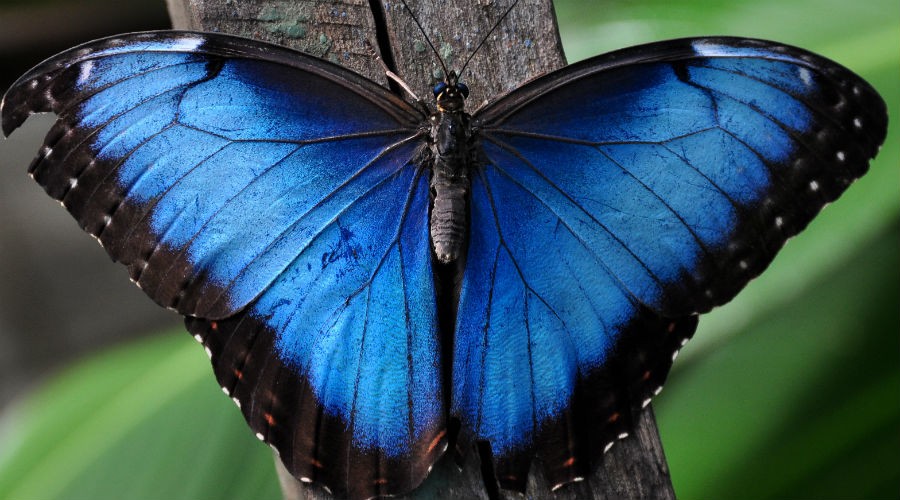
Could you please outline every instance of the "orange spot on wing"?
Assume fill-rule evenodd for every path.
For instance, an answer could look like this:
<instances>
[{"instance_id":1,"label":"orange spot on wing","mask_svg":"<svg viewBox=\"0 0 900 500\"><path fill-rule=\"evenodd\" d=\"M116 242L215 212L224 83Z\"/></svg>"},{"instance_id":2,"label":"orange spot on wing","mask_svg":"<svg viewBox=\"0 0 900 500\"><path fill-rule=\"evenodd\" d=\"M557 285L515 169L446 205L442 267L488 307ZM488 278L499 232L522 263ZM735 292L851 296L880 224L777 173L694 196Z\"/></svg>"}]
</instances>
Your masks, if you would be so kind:
<instances>
[{"instance_id":1,"label":"orange spot on wing","mask_svg":"<svg viewBox=\"0 0 900 500\"><path fill-rule=\"evenodd\" d=\"M379 478L374 481L375 486L376 485L383 485L388 483L388 480L384 478Z\"/></svg>"},{"instance_id":2,"label":"orange spot on wing","mask_svg":"<svg viewBox=\"0 0 900 500\"><path fill-rule=\"evenodd\" d=\"M607 421L610 423L614 423L615 422L619 419L621 413L615 412L609 416Z\"/></svg>"},{"instance_id":3,"label":"orange spot on wing","mask_svg":"<svg viewBox=\"0 0 900 500\"><path fill-rule=\"evenodd\" d=\"M573 466L575 462L575 458L573 457L571 457L562 463L564 467L569 467Z\"/></svg>"},{"instance_id":4,"label":"orange spot on wing","mask_svg":"<svg viewBox=\"0 0 900 500\"><path fill-rule=\"evenodd\" d=\"M239 380L242 380L243 378L243 372L239 369L238 368L234 368L233 371L234 376Z\"/></svg>"},{"instance_id":5,"label":"orange spot on wing","mask_svg":"<svg viewBox=\"0 0 900 500\"><path fill-rule=\"evenodd\" d=\"M218 329L218 324L216 321L212 321L211 323L210 321L210 327L213 331L217 331Z\"/></svg>"},{"instance_id":6,"label":"orange spot on wing","mask_svg":"<svg viewBox=\"0 0 900 500\"><path fill-rule=\"evenodd\" d=\"M441 442L446 434L446 430L442 430L430 443L427 449L427 453L432 452Z\"/></svg>"},{"instance_id":7,"label":"orange spot on wing","mask_svg":"<svg viewBox=\"0 0 900 500\"><path fill-rule=\"evenodd\" d=\"M645 371L641 379L645 381L649 379L651 375L651 371L649 370L647 371Z\"/></svg>"},{"instance_id":8,"label":"orange spot on wing","mask_svg":"<svg viewBox=\"0 0 900 500\"><path fill-rule=\"evenodd\" d=\"M268 412L264 414L264 418L269 426L273 426L276 424L276 420L272 414Z\"/></svg>"},{"instance_id":9,"label":"orange spot on wing","mask_svg":"<svg viewBox=\"0 0 900 500\"><path fill-rule=\"evenodd\" d=\"M314 459L310 459L310 464L315 467L321 469L323 468L323 465L318 461Z\"/></svg>"}]
</instances>

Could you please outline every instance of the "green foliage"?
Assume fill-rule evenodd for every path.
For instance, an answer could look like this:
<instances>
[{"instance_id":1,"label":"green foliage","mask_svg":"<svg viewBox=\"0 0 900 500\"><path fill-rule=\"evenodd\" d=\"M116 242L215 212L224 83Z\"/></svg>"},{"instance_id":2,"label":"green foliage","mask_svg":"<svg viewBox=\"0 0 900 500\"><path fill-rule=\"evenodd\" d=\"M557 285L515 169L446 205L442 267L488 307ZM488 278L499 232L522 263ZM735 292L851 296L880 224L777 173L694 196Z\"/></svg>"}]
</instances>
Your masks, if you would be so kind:
<instances>
[{"instance_id":1,"label":"green foliage","mask_svg":"<svg viewBox=\"0 0 900 500\"><path fill-rule=\"evenodd\" d=\"M107 352L60 374L27 401L7 415L0 430L0 498L22 500L64 499L70 500L133 499L276 499L280 496L272 455L248 430L239 412L217 387L202 349L185 333L175 332Z\"/></svg>"},{"instance_id":2,"label":"green foliage","mask_svg":"<svg viewBox=\"0 0 900 500\"><path fill-rule=\"evenodd\" d=\"M756 317L737 335L678 366L656 404L658 421L677 492L684 498L891 498L900 487L900 370L898 366L897 309L900 282L885 270L896 269L897 237L885 234L832 272L819 277L805 294L790 300L772 313Z\"/></svg>"},{"instance_id":3,"label":"green foliage","mask_svg":"<svg viewBox=\"0 0 900 500\"><path fill-rule=\"evenodd\" d=\"M894 498L900 490L900 332L897 248L900 198L897 193L900 137L895 126L871 172L787 246L768 272L749 286L736 301L704 318L695 340L685 349L656 408L676 490L681 498ZM59 374L0 421L0 499L279 498L270 450L252 437L239 413L217 387L202 350L181 331L110 351ZM627 45L672 37L721 34L770 38L805 47L841 62L874 83L896 113L900 99L900 15L895 0L849 2L833 0L762 0L731 2L707 0L575 1L559 1L558 14L570 61Z\"/></svg>"}]
</instances>

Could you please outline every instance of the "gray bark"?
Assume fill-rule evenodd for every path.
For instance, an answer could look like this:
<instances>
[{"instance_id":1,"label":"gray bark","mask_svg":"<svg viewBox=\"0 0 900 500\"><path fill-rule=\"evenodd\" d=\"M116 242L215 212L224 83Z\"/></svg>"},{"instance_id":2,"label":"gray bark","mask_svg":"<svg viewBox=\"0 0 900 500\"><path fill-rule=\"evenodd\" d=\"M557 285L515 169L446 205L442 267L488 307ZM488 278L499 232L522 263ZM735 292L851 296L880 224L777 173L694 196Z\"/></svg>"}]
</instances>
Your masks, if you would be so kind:
<instances>
[{"instance_id":1,"label":"gray bark","mask_svg":"<svg viewBox=\"0 0 900 500\"><path fill-rule=\"evenodd\" d=\"M382 84L388 83L380 66L369 53L366 41L378 50L375 27L377 22L385 23L392 59L396 62L397 71L420 98L430 101L432 85L443 76L440 64L410 14L395 0L372 2L383 12L373 13L369 2L358 0L331 1L283 0L224 1L220 0L167 0L175 28L232 33L280 44L336 62ZM462 77L471 90L467 107L470 113L487 101L536 77L566 65L550 0L521 0L472 58ZM652 412L648 407L638 420L635 432L611 448L598 468L587 480L569 485L552 494L538 466L533 466L528 485L529 496L535 498L577 499L604 498L675 498ZM453 2L425 0L412 2L413 12L449 69L458 70L506 9L492 1ZM439 462L421 487L405 498L487 498L477 454L472 450L461 471L447 456ZM285 499L330 499L330 495L294 480L278 463L278 471ZM517 498L516 494L501 492L502 497Z\"/></svg>"}]
</instances>

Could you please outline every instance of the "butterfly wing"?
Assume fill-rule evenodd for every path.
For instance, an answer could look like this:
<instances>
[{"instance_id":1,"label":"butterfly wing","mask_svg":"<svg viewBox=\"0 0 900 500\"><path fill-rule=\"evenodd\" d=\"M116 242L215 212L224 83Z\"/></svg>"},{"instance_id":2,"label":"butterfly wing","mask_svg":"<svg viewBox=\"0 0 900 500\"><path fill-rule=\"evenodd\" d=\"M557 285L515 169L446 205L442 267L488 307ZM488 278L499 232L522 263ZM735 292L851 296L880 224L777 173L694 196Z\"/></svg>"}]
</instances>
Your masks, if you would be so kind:
<instances>
[{"instance_id":1,"label":"butterfly wing","mask_svg":"<svg viewBox=\"0 0 900 500\"><path fill-rule=\"evenodd\" d=\"M886 106L873 89L846 69L803 50L747 39L714 38L678 40L622 50L574 65L530 83L475 113L484 159L472 183L471 236L456 326L452 414L462 420L462 441L490 441L498 477L504 487L523 490L532 455L542 458L550 484L560 485L584 476L601 453L628 429L627 422L660 389L678 349L693 334L697 315L726 302L766 267L786 240L804 228L819 210L865 171L886 134Z\"/></svg>"},{"instance_id":2,"label":"butterfly wing","mask_svg":"<svg viewBox=\"0 0 900 500\"><path fill-rule=\"evenodd\" d=\"M116 260L126 265L134 281L154 300L187 316L188 327L207 348L223 391L232 396L259 437L275 447L288 469L301 480L318 482L336 492L361 497L405 491L419 483L443 448L444 414L427 222L428 202L427 174L413 162L421 146L421 113L377 85L343 69L299 53L250 40L209 34L156 32L99 40L60 54L23 76L7 93L2 104L2 129L7 135L34 112L53 111L59 116L29 171Z\"/></svg>"}]
</instances>

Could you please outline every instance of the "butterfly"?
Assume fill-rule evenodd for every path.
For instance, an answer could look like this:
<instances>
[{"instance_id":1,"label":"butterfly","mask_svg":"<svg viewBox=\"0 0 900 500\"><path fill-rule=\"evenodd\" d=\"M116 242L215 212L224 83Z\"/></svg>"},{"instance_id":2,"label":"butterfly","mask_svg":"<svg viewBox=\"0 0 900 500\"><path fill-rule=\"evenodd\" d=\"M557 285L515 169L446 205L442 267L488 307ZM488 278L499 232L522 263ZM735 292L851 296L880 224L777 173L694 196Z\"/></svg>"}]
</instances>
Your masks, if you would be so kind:
<instances>
[{"instance_id":1,"label":"butterfly","mask_svg":"<svg viewBox=\"0 0 900 500\"><path fill-rule=\"evenodd\" d=\"M102 39L59 54L28 72L9 89L0 108L5 136L35 112L53 111L59 116L30 170L36 181L66 207L153 300L186 316L187 329L208 349L219 384L238 405L257 436L274 447L288 470L300 479L355 498L404 493L419 484L450 444L463 452L475 442L487 442L501 486L522 491L532 457L539 456L552 486L582 478L660 388L677 351L693 334L699 314L728 301L772 260L779 248L864 172L885 137L886 105L870 86L841 66L808 52L770 42L732 38L683 39L635 47L596 57L534 80L467 115L462 107L467 89L453 74L435 88L436 111L427 112L355 73L303 54L244 38L189 32L152 32Z\"/></svg>"}]
</instances>

